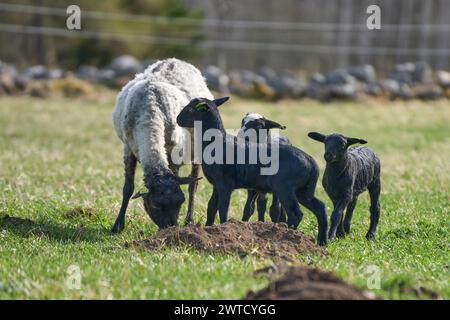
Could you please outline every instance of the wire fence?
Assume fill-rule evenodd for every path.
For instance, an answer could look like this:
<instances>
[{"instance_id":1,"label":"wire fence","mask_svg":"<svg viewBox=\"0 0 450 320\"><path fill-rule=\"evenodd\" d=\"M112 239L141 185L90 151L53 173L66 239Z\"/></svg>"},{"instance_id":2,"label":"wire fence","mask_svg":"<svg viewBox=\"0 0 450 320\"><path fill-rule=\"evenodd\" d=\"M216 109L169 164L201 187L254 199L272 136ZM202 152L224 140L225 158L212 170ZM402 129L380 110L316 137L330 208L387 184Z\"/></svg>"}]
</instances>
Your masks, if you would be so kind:
<instances>
[{"instance_id":1,"label":"wire fence","mask_svg":"<svg viewBox=\"0 0 450 320\"><path fill-rule=\"evenodd\" d=\"M151 35L139 33L104 31L105 30L68 30L64 28L6 23L0 23L0 32L6 33L55 37L80 38L136 43L163 45L181 45L207 49L230 50L235 53L227 54L230 59L238 60L241 53L247 51L275 52L285 56L278 58L283 59L290 53L319 54L321 62L327 60L329 65L334 64L330 55L334 56L343 64L357 56L369 56L382 58L386 56L408 59L415 57L430 59L437 58L446 66L450 52L449 41L444 39L450 38L450 24L414 23L382 24L381 29L369 35L366 24L356 23L343 23L341 18L336 22L330 23L232 20L207 18L203 19L179 17L154 16L87 10L81 10L82 21L88 19L115 22L129 22L170 27L199 26L208 32L206 39L197 40L181 35L184 29L178 28L177 33ZM47 7L5 3L0 3L0 13L21 15L26 14L47 17L69 17L65 8ZM432 38L445 40L433 47L427 39ZM408 38L421 39L412 45ZM247 63L254 57L249 54L246 58ZM290 38L288 32L296 32ZM216 55L225 55L217 51ZM266 39L260 36L268 35ZM345 62L341 61L344 56Z\"/></svg>"},{"instance_id":2,"label":"wire fence","mask_svg":"<svg viewBox=\"0 0 450 320\"><path fill-rule=\"evenodd\" d=\"M241 49L254 50L283 51L318 53L329 53L331 50L338 53L350 53L366 55L381 55L398 54L403 55L426 54L432 56L446 56L450 55L450 49L416 48L375 47L332 46L322 45L309 45L259 42L221 40L207 40L198 43L182 38L150 36L138 34L86 31L78 30L69 30L62 28L44 27L10 24L0 24L0 31L13 33L32 34L40 34L48 36L55 36L120 41L133 42L137 41L152 44L181 45L194 45L201 48L232 49L243 50Z\"/></svg>"},{"instance_id":3,"label":"wire fence","mask_svg":"<svg viewBox=\"0 0 450 320\"><path fill-rule=\"evenodd\" d=\"M180 17L172 17L141 15L94 11L88 10L82 10L82 14L83 18L135 22L155 24L190 25L200 23L206 27L224 27L236 29L261 29L284 30L319 31L340 31L351 32L367 30L366 24L330 23L283 22L263 21L228 20L216 19L200 19ZM15 13L19 13L36 14L52 16L63 16L67 17L66 9L50 7L42 7L27 5L21 5L6 3L0 3L0 11ZM382 29L388 31L420 31L446 32L450 31L450 24L383 24Z\"/></svg>"}]
</instances>

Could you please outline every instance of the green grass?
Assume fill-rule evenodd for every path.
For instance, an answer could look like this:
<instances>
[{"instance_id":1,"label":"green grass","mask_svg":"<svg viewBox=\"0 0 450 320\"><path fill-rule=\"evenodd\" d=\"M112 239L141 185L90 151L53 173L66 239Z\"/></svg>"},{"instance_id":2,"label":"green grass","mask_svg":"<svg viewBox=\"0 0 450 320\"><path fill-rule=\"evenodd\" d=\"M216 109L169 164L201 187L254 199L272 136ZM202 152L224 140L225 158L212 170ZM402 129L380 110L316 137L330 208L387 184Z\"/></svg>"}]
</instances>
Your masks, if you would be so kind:
<instances>
[{"instance_id":1,"label":"green grass","mask_svg":"<svg viewBox=\"0 0 450 320\"><path fill-rule=\"evenodd\" d=\"M129 208L126 231L115 238L108 234L119 208L123 181L122 146L111 127L112 102L95 103L78 100L38 100L26 98L1 98L0 105L0 214L29 219L35 222L19 226L0 222L0 298L96 298L199 299L242 298L248 290L261 288L268 283L267 277L253 277L253 271L269 263L251 258L243 260L233 256L209 255L184 248L153 252L124 247L124 243L143 238L157 231L147 216L140 201L133 201ZM382 160L382 212L376 242L365 241L369 218L367 193L361 196L354 215L351 235L328 245L329 257L299 257L299 262L334 271L348 281L362 288L366 288L367 276L366 269L370 264L379 267L381 272L381 289L373 291L386 298L412 298L400 292L401 286L423 286L437 291L446 299L450 298L449 280L450 172L450 104L447 100L431 103L412 102L404 103L336 103L323 105L310 101L290 101L273 104L235 99L221 108L227 128L237 128L245 111L257 111L289 127L285 132L293 142L315 157L323 172L322 145L307 138L307 131L337 132L366 139ZM211 192L211 186L203 179L199 187L195 211L195 220L204 224L207 201ZM79 265L82 275L81 290L69 290L66 285L68 266ZM232 195L231 216L239 218L245 201L245 191L239 190ZM299 229L310 235L316 235L316 220L307 210ZM91 214L70 219L65 217L66 212L77 207L89 209ZM330 213L331 204L320 185L317 190L318 197L326 201ZM137 189L143 185L139 170L136 181Z\"/></svg>"}]
</instances>

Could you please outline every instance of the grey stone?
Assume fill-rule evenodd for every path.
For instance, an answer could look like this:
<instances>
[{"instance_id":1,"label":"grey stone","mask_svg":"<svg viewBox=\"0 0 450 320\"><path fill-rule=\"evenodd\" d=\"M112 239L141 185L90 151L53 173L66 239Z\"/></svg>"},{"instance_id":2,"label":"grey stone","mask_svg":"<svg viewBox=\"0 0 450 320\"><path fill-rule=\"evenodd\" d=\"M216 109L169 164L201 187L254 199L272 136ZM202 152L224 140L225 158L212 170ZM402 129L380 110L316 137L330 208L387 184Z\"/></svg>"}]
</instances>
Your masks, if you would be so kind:
<instances>
[{"instance_id":1,"label":"grey stone","mask_svg":"<svg viewBox=\"0 0 450 320\"><path fill-rule=\"evenodd\" d=\"M213 90L219 92L223 94L229 93L229 89L228 87L230 83L230 80L229 76L224 73L220 68L216 66L210 65L203 70L203 74L206 80L208 87Z\"/></svg>"},{"instance_id":2,"label":"grey stone","mask_svg":"<svg viewBox=\"0 0 450 320\"><path fill-rule=\"evenodd\" d=\"M108 69L114 70L116 77L127 76L134 76L135 74L143 71L143 67L141 63L135 58L132 56L128 55L124 55L114 59Z\"/></svg>"},{"instance_id":3,"label":"grey stone","mask_svg":"<svg viewBox=\"0 0 450 320\"><path fill-rule=\"evenodd\" d=\"M365 65L352 67L351 67L347 69L348 73L352 76L357 80L361 82L368 83L372 83L376 81L376 72L373 66L368 64Z\"/></svg>"}]
</instances>

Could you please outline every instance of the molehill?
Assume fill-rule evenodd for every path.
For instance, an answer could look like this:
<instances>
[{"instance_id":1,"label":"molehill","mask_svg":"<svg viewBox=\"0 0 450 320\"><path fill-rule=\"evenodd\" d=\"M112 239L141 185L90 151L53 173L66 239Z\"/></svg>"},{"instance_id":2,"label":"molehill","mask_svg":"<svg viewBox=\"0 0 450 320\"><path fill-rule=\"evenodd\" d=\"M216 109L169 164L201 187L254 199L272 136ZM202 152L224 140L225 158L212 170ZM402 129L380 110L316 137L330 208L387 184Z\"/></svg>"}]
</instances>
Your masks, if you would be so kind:
<instances>
[{"instance_id":1,"label":"molehill","mask_svg":"<svg viewBox=\"0 0 450 320\"><path fill-rule=\"evenodd\" d=\"M135 241L134 244L150 250L157 250L167 247L189 246L197 250L212 253L236 254L242 257L253 256L275 260L292 261L296 261L296 256L301 255L316 254L323 255L327 254L322 248L315 244L314 238L306 235L299 231L288 228L286 224L279 223L259 222L250 223L238 221L234 219L230 219L229 221L223 224L203 227L198 225L190 225L186 227L171 227L159 230L155 235L141 241Z\"/></svg>"}]
</instances>

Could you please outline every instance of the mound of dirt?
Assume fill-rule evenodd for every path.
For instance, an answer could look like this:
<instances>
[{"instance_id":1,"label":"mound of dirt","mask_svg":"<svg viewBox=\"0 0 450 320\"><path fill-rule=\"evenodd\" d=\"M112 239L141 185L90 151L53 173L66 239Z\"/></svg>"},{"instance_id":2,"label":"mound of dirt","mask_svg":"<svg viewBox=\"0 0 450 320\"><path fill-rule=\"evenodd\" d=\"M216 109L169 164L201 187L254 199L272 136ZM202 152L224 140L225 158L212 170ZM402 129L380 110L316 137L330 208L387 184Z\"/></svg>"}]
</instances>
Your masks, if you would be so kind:
<instances>
[{"instance_id":1,"label":"mound of dirt","mask_svg":"<svg viewBox=\"0 0 450 320\"><path fill-rule=\"evenodd\" d=\"M226 223L213 226L202 227L198 225L192 225L185 227L172 227L165 229L159 230L156 235L152 236L145 240L134 243L151 250L156 250L168 246L173 247L187 245L199 250L214 253L238 254L241 258L250 255L277 260L295 261L296 255L313 253L316 254L325 254L324 250L316 244L313 238L305 235L297 230L289 229L286 224L279 224L264 222L257 222L253 223L243 222L232 219Z\"/></svg>"},{"instance_id":2,"label":"mound of dirt","mask_svg":"<svg viewBox=\"0 0 450 320\"><path fill-rule=\"evenodd\" d=\"M324 272L318 269L312 269L300 266L283 267L284 271L282 276L276 280L271 282L267 287L257 292L249 292L245 299L250 300L368 300L377 299L372 293L363 291L348 284L330 272Z\"/></svg>"}]
</instances>

